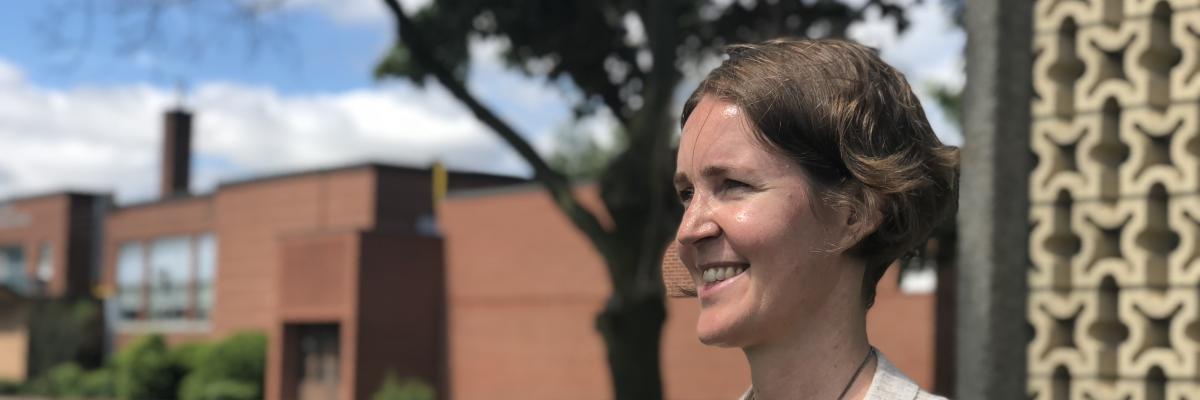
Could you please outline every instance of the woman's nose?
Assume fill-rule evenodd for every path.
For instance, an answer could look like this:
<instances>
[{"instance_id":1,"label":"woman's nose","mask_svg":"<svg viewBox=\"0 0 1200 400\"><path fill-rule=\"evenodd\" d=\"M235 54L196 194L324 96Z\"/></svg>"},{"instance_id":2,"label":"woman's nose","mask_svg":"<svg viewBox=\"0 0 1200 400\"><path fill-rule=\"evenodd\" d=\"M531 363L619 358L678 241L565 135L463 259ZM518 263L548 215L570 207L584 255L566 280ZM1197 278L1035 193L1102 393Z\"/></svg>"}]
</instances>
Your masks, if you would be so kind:
<instances>
[{"instance_id":1,"label":"woman's nose","mask_svg":"<svg viewBox=\"0 0 1200 400\"><path fill-rule=\"evenodd\" d=\"M712 210L699 204L694 204L686 209L677 232L677 241L682 245L690 245L707 238L717 236L720 231L720 227L712 217Z\"/></svg>"}]
</instances>

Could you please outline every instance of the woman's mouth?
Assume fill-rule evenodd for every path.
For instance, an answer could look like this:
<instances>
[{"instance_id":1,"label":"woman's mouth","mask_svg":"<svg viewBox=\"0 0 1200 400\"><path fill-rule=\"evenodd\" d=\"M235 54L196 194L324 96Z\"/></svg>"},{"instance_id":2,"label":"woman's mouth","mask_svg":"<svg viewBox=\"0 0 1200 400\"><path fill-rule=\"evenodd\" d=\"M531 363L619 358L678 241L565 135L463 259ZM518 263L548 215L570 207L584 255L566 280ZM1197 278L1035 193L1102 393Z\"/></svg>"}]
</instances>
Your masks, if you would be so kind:
<instances>
[{"instance_id":1,"label":"woman's mouth","mask_svg":"<svg viewBox=\"0 0 1200 400\"><path fill-rule=\"evenodd\" d=\"M747 266L721 266L717 267L712 267L705 269L702 275L702 279L706 286L709 286L741 274L747 269Z\"/></svg>"},{"instance_id":2,"label":"woman's mouth","mask_svg":"<svg viewBox=\"0 0 1200 400\"><path fill-rule=\"evenodd\" d=\"M749 269L749 264L729 264L727 263L703 268L702 279L702 283L697 289L698 296L703 300L713 295L718 291L727 286L731 285L744 275Z\"/></svg>"}]
</instances>

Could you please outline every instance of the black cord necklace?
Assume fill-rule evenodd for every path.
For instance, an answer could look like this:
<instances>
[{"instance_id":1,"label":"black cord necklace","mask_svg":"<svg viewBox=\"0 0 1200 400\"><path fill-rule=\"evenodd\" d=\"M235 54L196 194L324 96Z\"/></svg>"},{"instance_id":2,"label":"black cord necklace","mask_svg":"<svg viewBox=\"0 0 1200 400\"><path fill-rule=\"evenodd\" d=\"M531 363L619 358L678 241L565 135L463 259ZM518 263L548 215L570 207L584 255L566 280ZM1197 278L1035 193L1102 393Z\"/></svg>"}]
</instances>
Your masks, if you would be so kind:
<instances>
[{"instance_id":1,"label":"black cord necklace","mask_svg":"<svg viewBox=\"0 0 1200 400\"><path fill-rule=\"evenodd\" d=\"M844 397L853 384L857 379L861 372L875 354L874 348L873 347L869 349L868 353L856 370L852 378L846 385L841 393L836 400L843 400Z\"/></svg>"},{"instance_id":2,"label":"black cord necklace","mask_svg":"<svg viewBox=\"0 0 1200 400\"><path fill-rule=\"evenodd\" d=\"M875 355L875 349L871 347L866 356L857 368L851 379L846 385L839 396L838 395L837 400L842 400L867 364ZM757 400L756 392L752 389L748 398L750 400Z\"/></svg>"}]
</instances>

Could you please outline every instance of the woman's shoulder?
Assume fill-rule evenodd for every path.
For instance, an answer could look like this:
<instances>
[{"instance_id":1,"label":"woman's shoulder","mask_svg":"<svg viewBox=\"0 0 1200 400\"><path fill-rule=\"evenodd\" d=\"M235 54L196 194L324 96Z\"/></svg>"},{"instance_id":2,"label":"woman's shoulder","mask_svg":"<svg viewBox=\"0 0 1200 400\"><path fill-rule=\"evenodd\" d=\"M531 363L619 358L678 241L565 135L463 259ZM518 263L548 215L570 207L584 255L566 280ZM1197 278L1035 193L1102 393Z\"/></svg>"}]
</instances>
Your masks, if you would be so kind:
<instances>
[{"instance_id":1,"label":"woman's shoulder","mask_svg":"<svg viewBox=\"0 0 1200 400\"><path fill-rule=\"evenodd\" d=\"M943 397L931 394L921 390L919 386L896 367L880 352L876 350L878 360L873 380L866 397L867 400L947 400Z\"/></svg>"}]
</instances>

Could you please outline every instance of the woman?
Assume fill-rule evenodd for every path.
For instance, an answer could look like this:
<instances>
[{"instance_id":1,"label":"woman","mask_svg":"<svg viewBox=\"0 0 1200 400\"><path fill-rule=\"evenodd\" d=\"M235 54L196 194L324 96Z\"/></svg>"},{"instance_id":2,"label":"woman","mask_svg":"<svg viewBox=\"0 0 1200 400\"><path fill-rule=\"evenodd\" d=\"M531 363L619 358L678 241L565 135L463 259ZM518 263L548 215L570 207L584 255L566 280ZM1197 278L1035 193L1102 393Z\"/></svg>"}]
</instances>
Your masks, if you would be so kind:
<instances>
[{"instance_id":1,"label":"woman","mask_svg":"<svg viewBox=\"0 0 1200 400\"><path fill-rule=\"evenodd\" d=\"M872 50L846 41L781 39L759 44L732 46L727 60L707 76L687 102L682 113L683 131L677 157L676 187L686 210L676 237L679 257L690 273L701 307L696 330L701 341L709 345L742 348L749 362L752 386L743 399L931 399L867 342L866 312L873 302L876 284L890 264L925 240L956 202L957 151L942 144L932 131L918 101L900 73L880 60Z\"/></svg>"}]
</instances>

